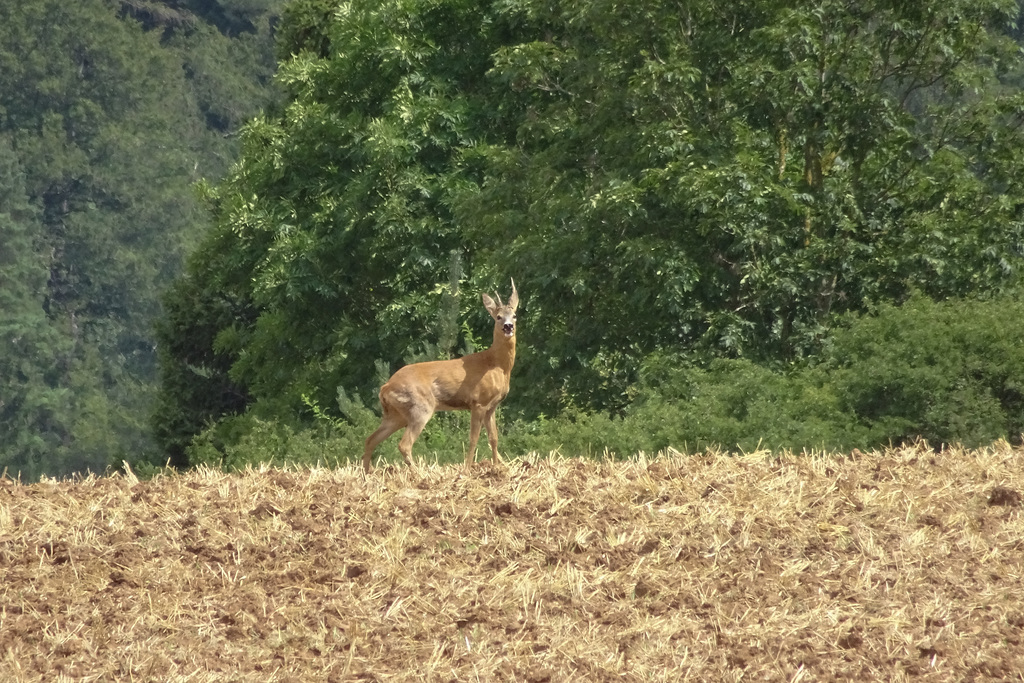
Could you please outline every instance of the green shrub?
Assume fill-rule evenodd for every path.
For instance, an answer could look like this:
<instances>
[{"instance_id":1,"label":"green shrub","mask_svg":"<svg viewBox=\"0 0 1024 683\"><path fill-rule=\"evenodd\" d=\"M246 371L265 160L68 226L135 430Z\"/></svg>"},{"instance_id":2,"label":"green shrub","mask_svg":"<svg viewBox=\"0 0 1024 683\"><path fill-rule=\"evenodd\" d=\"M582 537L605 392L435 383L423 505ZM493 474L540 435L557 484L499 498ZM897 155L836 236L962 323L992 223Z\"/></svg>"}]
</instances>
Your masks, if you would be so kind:
<instances>
[{"instance_id":1,"label":"green shrub","mask_svg":"<svg viewBox=\"0 0 1024 683\"><path fill-rule=\"evenodd\" d=\"M557 449L568 455L613 453L625 457L640 451L651 453L671 447L690 452L713 448L747 452L760 448L783 449L841 449L867 445L868 433L840 408L840 402L820 374L807 371L796 373L777 372L745 360L716 360L707 369L689 366L670 356L656 356L644 363L638 397L621 418L597 414L574 414L546 421L541 429L518 441L532 450L543 451Z\"/></svg>"},{"instance_id":2,"label":"green shrub","mask_svg":"<svg viewBox=\"0 0 1024 683\"><path fill-rule=\"evenodd\" d=\"M643 451L651 454L669 447L691 452L712 448L747 452L761 448L777 450L851 450L925 439L934 445L959 443L974 448L1001 438L1019 439L1024 426L1024 303L1014 296L991 301L962 300L937 303L917 296L902 306L881 306L868 315L850 316L841 321L823 353L810 364L775 370L746 360L715 360L704 368L688 363L683 357L664 354L649 356L642 367L633 402L622 415L569 411L548 419L503 421L499 412L500 452L505 456L558 451L567 456L601 456L607 452L624 457ZM307 397L313 425L288 425L260 418L258 404L244 415L223 420L196 437L189 451L190 462L236 468L259 462L339 465L360 459L364 440L379 425L379 414L339 390L338 405L342 418L331 417ZM465 412L436 413L417 442L414 455L429 462L462 462L468 440L470 416ZM400 462L396 434L378 448L375 462ZM477 459L488 458L486 434L481 433Z\"/></svg>"},{"instance_id":3,"label":"green shrub","mask_svg":"<svg viewBox=\"0 0 1024 683\"><path fill-rule=\"evenodd\" d=\"M250 464L268 463L280 466L297 464L334 466L361 461L365 439L381 424L378 414L339 388L337 402L342 418L330 416L313 400L306 397L306 405L314 419L312 424L288 424L260 416L259 405L242 415L225 418L207 428L193 440L188 450L189 462L195 465L204 464L229 470L241 469ZM467 412L440 412L434 416L416 443L413 457L430 462L463 462L468 441L470 424ZM402 462L397 446L401 430L378 447L374 455L375 463ZM482 433L478 447L478 459L489 456L486 434Z\"/></svg>"},{"instance_id":4,"label":"green shrub","mask_svg":"<svg viewBox=\"0 0 1024 683\"><path fill-rule=\"evenodd\" d=\"M824 352L813 363L784 370L771 369L746 360L716 360L706 367L698 367L675 355L651 355L643 364L636 399L621 418L600 414L571 413L535 423L515 425L511 437L517 450L559 450L568 455L614 453L627 456L638 451L654 452L670 447L692 452L714 447L743 452L759 448L799 450L844 450L875 447L924 439L936 446L947 443L975 447L1001 439L1020 441L1024 418L1024 301L1010 296L988 301L966 300L935 302L917 295L902 306L882 305L869 314L849 316L840 322Z\"/></svg>"},{"instance_id":5,"label":"green shrub","mask_svg":"<svg viewBox=\"0 0 1024 683\"><path fill-rule=\"evenodd\" d=\"M868 426L880 443L907 441L922 437L935 445L958 443L975 448L1001 438L1019 439L1024 426L1024 304L1019 297L1004 297L990 301L956 300L937 303L919 295L901 306L882 305L871 315L851 317L835 333L821 366L829 377L846 410L855 414L860 422Z\"/></svg>"},{"instance_id":6,"label":"green shrub","mask_svg":"<svg viewBox=\"0 0 1024 683\"><path fill-rule=\"evenodd\" d=\"M870 435L849 415L843 412L839 399L823 375L807 370L776 371L745 360L716 360L706 369L694 368L663 372L656 378L650 374L658 371L657 364L650 364L644 369L650 385L631 412L632 419L642 421L654 440L652 451L671 445L688 451L716 447L750 452L759 448L800 450L805 449L844 449L866 445ZM680 388L689 392L689 400L679 393Z\"/></svg>"}]
</instances>

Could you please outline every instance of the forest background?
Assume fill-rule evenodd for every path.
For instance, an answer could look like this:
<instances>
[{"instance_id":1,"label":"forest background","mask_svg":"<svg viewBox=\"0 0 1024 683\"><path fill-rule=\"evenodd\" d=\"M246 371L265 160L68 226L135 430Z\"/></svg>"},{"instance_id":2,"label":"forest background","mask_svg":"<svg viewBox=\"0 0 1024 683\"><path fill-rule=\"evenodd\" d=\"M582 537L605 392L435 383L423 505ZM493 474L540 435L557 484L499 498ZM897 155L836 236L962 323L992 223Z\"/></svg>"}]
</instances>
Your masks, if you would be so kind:
<instances>
[{"instance_id":1,"label":"forest background","mask_svg":"<svg viewBox=\"0 0 1024 683\"><path fill-rule=\"evenodd\" d=\"M280 462L347 462L375 423L375 388L404 362L459 355L487 344L489 325L478 294L518 284L520 347L510 395L501 414L503 452L561 449L566 455L663 449L864 448L925 438L935 446L1020 439L1024 426L1024 31L1020 0L615 2L610 0L165 0L0 1L0 467L25 479L112 467ZM421 455L458 458L467 436L465 415L437 415L417 448Z\"/></svg>"}]
</instances>

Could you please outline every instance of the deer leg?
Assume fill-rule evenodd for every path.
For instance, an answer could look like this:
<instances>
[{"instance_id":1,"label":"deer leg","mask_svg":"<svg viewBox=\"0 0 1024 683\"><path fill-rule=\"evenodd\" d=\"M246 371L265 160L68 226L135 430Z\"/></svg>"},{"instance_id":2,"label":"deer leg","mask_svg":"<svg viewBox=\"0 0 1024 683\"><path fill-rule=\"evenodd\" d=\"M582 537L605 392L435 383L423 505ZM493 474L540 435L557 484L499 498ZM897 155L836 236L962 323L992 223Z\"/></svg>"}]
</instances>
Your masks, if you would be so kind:
<instances>
[{"instance_id":1,"label":"deer leg","mask_svg":"<svg viewBox=\"0 0 1024 683\"><path fill-rule=\"evenodd\" d=\"M410 466L413 464L411 458L413 445L418 437L433 414L433 411L427 408L413 408L408 415L408 423L399 444L399 449L406 464Z\"/></svg>"},{"instance_id":2,"label":"deer leg","mask_svg":"<svg viewBox=\"0 0 1024 683\"><path fill-rule=\"evenodd\" d=\"M372 454L376 447L387 438L403 426L403 421L395 415L385 412L381 426L366 439L363 457L363 467L368 474L372 468Z\"/></svg>"},{"instance_id":3,"label":"deer leg","mask_svg":"<svg viewBox=\"0 0 1024 683\"><path fill-rule=\"evenodd\" d=\"M486 418L486 411L481 408L473 408L471 411L471 421L469 446L465 460L465 465L468 470L475 463L476 449L482 425Z\"/></svg>"},{"instance_id":4,"label":"deer leg","mask_svg":"<svg viewBox=\"0 0 1024 683\"><path fill-rule=\"evenodd\" d=\"M498 451L498 434L496 424L496 406L488 412L485 423L487 431L489 443L492 451L492 463L497 463L501 461Z\"/></svg>"}]
</instances>

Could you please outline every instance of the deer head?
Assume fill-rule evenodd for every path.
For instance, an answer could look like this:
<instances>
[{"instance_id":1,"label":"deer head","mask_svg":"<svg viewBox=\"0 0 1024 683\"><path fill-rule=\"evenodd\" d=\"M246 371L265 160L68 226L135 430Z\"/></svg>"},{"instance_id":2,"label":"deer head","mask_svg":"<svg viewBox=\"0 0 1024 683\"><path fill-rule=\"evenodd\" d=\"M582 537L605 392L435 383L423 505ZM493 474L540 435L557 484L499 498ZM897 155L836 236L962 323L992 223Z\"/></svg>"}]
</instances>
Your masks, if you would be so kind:
<instances>
[{"instance_id":1,"label":"deer head","mask_svg":"<svg viewBox=\"0 0 1024 683\"><path fill-rule=\"evenodd\" d=\"M499 294L495 293L497 304L487 293L482 294L482 300L485 307L495 321L496 326L495 331L496 339L499 328L505 338L512 338L515 334L516 311L519 300L518 294L513 279L512 282L512 293L507 304L503 303Z\"/></svg>"}]
</instances>

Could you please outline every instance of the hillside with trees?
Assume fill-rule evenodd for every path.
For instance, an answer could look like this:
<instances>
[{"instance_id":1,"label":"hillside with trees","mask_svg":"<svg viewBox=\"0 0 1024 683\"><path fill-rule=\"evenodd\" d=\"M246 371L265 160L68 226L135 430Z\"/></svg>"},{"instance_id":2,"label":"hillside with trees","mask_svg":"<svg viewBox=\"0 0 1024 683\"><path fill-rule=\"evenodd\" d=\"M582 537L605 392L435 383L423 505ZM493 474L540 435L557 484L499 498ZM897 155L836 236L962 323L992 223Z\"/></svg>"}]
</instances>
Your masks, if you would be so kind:
<instances>
[{"instance_id":1,"label":"hillside with trees","mask_svg":"<svg viewBox=\"0 0 1024 683\"><path fill-rule=\"evenodd\" d=\"M0 5L0 388L0 469L26 478L88 470L100 471L122 459L161 461L149 429L157 382L155 321L161 314L161 294L180 273L184 260L209 225L192 187L201 178L219 179L236 159L238 127L274 100L271 24L280 2L200 1L30 0Z\"/></svg>"},{"instance_id":2,"label":"hillside with trees","mask_svg":"<svg viewBox=\"0 0 1024 683\"><path fill-rule=\"evenodd\" d=\"M999 369L983 367L994 344L1024 332L1011 315L993 317L978 301L994 298L996 310L1019 311L1019 273L1024 253L1024 106L1019 3L1006 0L754 2L633 3L295 0L283 13L277 44L285 105L245 126L241 159L223 183L207 188L215 223L170 294L164 322L160 438L175 462L216 461L244 441L248 450L326 426L355 454L379 382L403 362L461 354L487 340L478 296L515 278L524 301L519 326L522 346L503 418L517 443L601 450L623 434L650 435L647 425L675 425L659 445L758 443L755 424L819 425L778 434L777 446L864 446L923 437L950 441L1020 435L1021 369L1011 354ZM902 345L944 334L946 325L961 325L941 380L899 398L875 361L937 368ZM891 323L901 334L867 340L875 315L910 317ZM929 306L952 307L947 315L916 314ZM761 401L761 423L747 409ZM717 404L715 415L692 415Z\"/></svg>"},{"instance_id":3,"label":"hillside with trees","mask_svg":"<svg viewBox=\"0 0 1024 683\"><path fill-rule=\"evenodd\" d=\"M669 2L399 0L32 0L0 6L0 467L29 479L120 465L239 465L256 460L348 460L373 425L377 386L403 362L457 356L486 344L490 334L478 295L516 281L521 295L519 357L502 415L503 449L625 453L663 448L864 448L925 438L935 445L1019 438L1024 426L1024 303L1019 276L1024 252L1024 3L1004 0ZM441 415L423 437L426 453L458 453L466 437L462 415Z\"/></svg>"}]
</instances>

